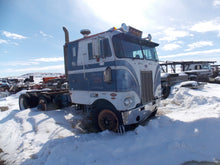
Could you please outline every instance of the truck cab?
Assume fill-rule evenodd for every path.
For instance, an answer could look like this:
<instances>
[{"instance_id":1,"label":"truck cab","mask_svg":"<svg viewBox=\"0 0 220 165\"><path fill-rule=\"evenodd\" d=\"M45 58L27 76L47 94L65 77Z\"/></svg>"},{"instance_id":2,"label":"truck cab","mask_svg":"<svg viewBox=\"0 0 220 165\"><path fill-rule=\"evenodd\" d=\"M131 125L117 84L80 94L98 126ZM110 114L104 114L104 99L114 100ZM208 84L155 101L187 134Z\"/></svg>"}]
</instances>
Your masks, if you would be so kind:
<instances>
[{"instance_id":1,"label":"truck cab","mask_svg":"<svg viewBox=\"0 0 220 165\"><path fill-rule=\"evenodd\" d=\"M66 77L68 78L70 95L72 103L83 106L93 117L95 123L99 130L123 131L125 125L137 124L143 121L151 115L156 113L159 101L161 97L161 89L160 68L156 48L159 44L151 41L151 36L149 35L147 39L142 38L142 32L132 27L122 24L122 27L118 29L114 27L104 32L89 36L90 30L82 30L81 32L84 36L83 38L70 42L68 32L66 28L64 28L65 35L64 56Z\"/></svg>"},{"instance_id":2,"label":"truck cab","mask_svg":"<svg viewBox=\"0 0 220 165\"><path fill-rule=\"evenodd\" d=\"M210 77L212 77L213 73L213 70L211 69L211 65L209 64L214 63L216 62L214 61L194 61L190 63L189 62L184 64L182 67L183 67L183 71L187 74L188 74L190 80L194 80L204 82L208 82Z\"/></svg>"}]
</instances>

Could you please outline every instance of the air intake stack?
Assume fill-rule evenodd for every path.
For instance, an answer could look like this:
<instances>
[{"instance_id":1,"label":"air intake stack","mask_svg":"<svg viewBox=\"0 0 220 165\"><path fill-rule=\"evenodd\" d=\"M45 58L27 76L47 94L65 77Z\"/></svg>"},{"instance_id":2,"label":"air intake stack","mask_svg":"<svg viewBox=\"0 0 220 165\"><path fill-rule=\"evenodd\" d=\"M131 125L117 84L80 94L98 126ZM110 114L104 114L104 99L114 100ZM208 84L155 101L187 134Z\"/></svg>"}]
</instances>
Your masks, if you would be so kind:
<instances>
[{"instance_id":1,"label":"air intake stack","mask_svg":"<svg viewBox=\"0 0 220 165\"><path fill-rule=\"evenodd\" d=\"M88 36L91 32L89 29L83 29L79 32L84 36L84 38Z\"/></svg>"}]
</instances>

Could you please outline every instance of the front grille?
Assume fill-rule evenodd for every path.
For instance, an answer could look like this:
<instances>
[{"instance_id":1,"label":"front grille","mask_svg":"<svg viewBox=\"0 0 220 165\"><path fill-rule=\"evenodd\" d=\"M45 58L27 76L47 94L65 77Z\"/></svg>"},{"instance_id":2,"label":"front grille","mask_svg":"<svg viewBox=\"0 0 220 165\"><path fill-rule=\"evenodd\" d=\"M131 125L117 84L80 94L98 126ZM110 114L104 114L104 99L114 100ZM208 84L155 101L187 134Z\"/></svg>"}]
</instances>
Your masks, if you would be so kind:
<instances>
[{"instance_id":1,"label":"front grille","mask_svg":"<svg viewBox=\"0 0 220 165\"><path fill-rule=\"evenodd\" d=\"M154 96L153 95L153 84L152 75L152 71L141 71L141 96L142 104L144 104L153 100Z\"/></svg>"}]
</instances>

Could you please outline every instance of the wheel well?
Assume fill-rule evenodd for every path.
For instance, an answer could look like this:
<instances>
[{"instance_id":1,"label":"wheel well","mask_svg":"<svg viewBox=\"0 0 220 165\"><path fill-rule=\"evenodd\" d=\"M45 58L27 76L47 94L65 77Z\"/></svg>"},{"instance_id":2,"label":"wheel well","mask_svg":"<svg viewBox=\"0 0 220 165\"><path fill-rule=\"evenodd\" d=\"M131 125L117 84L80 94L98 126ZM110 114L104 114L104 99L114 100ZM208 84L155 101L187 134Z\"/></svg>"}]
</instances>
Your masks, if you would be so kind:
<instances>
[{"instance_id":1,"label":"wheel well","mask_svg":"<svg viewBox=\"0 0 220 165\"><path fill-rule=\"evenodd\" d=\"M92 109L96 110L94 109L98 110L97 109L105 108L109 108L113 110L116 110L115 106L110 102L104 99L98 99L100 100L96 100L92 105Z\"/></svg>"}]
</instances>

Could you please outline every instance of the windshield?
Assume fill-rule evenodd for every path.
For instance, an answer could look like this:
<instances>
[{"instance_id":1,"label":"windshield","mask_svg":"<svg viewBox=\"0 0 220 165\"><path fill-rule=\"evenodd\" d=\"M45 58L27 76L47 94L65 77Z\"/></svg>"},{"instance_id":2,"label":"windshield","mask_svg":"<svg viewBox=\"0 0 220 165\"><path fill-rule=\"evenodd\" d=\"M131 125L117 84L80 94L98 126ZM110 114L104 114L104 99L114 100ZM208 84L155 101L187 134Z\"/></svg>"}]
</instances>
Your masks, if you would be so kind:
<instances>
[{"instance_id":1,"label":"windshield","mask_svg":"<svg viewBox=\"0 0 220 165\"><path fill-rule=\"evenodd\" d=\"M204 65L203 64L202 69L211 69L210 65L208 64Z\"/></svg>"},{"instance_id":2,"label":"windshield","mask_svg":"<svg viewBox=\"0 0 220 165\"><path fill-rule=\"evenodd\" d=\"M141 39L136 37L130 36L124 34L120 34L113 37L113 43L115 51L117 57L122 58L123 58L142 59L158 61L158 59L155 47L157 45L153 43L153 44L146 40Z\"/></svg>"}]
</instances>

